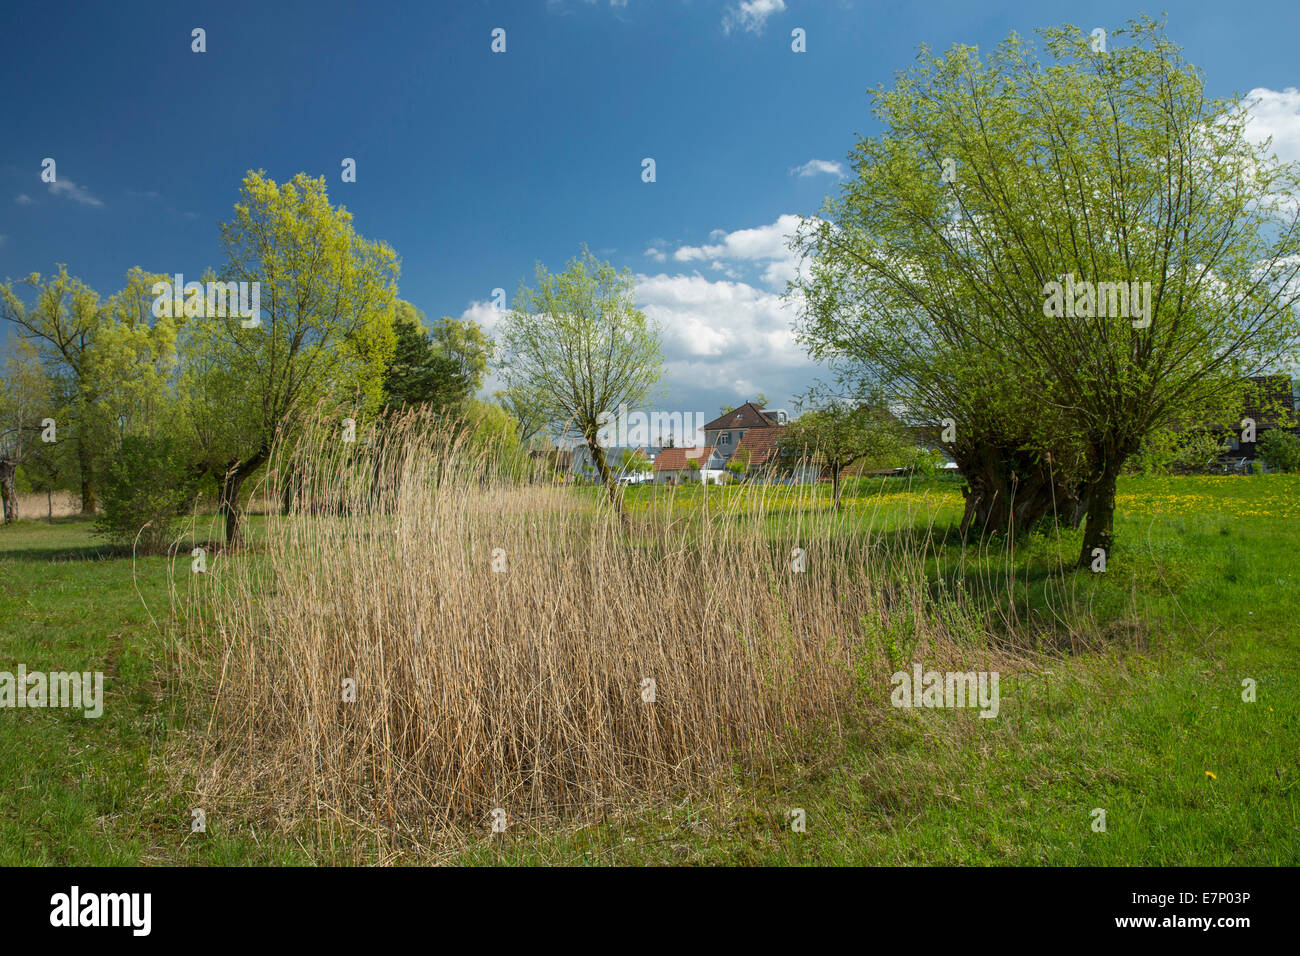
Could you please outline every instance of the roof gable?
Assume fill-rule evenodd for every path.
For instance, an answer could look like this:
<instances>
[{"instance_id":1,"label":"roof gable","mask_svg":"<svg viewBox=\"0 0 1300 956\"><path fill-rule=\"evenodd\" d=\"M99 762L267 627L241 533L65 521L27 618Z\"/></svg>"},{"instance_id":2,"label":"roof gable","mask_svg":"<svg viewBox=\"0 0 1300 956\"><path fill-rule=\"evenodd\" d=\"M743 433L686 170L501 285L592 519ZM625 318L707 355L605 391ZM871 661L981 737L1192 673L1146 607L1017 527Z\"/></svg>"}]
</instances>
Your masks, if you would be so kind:
<instances>
[{"instance_id":1,"label":"roof gable","mask_svg":"<svg viewBox=\"0 0 1300 956\"><path fill-rule=\"evenodd\" d=\"M733 410L725 413L703 426L705 431L733 428L742 428L764 427L774 425L774 421L751 402L747 402Z\"/></svg>"}]
</instances>

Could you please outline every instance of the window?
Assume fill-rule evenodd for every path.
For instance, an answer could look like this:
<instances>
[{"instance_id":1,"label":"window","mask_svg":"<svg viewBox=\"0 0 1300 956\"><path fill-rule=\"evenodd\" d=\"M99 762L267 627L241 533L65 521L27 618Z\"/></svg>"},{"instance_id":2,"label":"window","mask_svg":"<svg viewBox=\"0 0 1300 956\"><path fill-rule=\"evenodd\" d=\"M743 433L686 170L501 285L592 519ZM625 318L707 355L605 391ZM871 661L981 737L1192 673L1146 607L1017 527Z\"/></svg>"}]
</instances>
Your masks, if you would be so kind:
<instances>
[{"instance_id":1,"label":"window","mask_svg":"<svg viewBox=\"0 0 1300 956\"><path fill-rule=\"evenodd\" d=\"M724 432L720 434L719 443L721 445L730 445L730 432Z\"/></svg>"}]
</instances>

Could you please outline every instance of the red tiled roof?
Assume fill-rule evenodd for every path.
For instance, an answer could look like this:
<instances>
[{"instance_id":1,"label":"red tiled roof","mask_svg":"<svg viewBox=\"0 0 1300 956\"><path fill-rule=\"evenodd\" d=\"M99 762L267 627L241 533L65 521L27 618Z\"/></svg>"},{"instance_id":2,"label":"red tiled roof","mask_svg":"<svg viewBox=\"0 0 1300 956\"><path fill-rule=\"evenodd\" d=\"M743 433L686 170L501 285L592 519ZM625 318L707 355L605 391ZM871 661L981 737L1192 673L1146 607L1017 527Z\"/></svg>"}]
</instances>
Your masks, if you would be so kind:
<instances>
[{"instance_id":1,"label":"red tiled roof","mask_svg":"<svg viewBox=\"0 0 1300 956\"><path fill-rule=\"evenodd\" d=\"M687 468L687 459L694 460L702 467L706 464L714 449L712 445L698 448L689 448L675 447L662 449L654 463L656 471L683 470Z\"/></svg>"},{"instance_id":2,"label":"red tiled roof","mask_svg":"<svg viewBox=\"0 0 1300 956\"><path fill-rule=\"evenodd\" d=\"M743 449L748 451L750 455L748 469L755 469L766 465L775 459L778 453L777 443L785 431L786 426L753 427L747 430L737 446L736 455Z\"/></svg>"}]
</instances>

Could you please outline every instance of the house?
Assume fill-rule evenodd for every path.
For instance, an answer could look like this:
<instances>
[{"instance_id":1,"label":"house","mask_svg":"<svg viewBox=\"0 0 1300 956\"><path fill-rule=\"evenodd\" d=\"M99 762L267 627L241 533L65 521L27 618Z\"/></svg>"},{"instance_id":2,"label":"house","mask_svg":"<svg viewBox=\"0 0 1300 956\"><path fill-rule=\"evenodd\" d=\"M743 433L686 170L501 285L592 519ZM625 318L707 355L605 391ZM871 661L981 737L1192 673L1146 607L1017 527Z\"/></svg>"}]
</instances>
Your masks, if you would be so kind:
<instances>
[{"instance_id":1,"label":"house","mask_svg":"<svg viewBox=\"0 0 1300 956\"><path fill-rule=\"evenodd\" d=\"M716 447L707 445L699 448L674 447L662 449L655 460L655 482L661 484L677 484L695 481L703 483L723 483L731 477L725 469L726 459Z\"/></svg>"},{"instance_id":2,"label":"house","mask_svg":"<svg viewBox=\"0 0 1300 956\"><path fill-rule=\"evenodd\" d=\"M719 449L728 460L732 456L746 432L754 428L784 427L788 421L788 416L784 411L774 410L762 410L751 402L747 402L739 407L723 414L712 421L704 425L705 444Z\"/></svg>"},{"instance_id":3,"label":"house","mask_svg":"<svg viewBox=\"0 0 1300 956\"><path fill-rule=\"evenodd\" d=\"M1268 430L1279 429L1300 435L1296 413L1300 404L1300 380L1294 383L1287 374L1251 376L1241 415L1243 421L1247 419L1254 423L1255 441L1242 441L1244 426L1236 430L1230 430L1224 437L1228 446L1218 461L1228 467L1242 467L1257 458L1257 440Z\"/></svg>"},{"instance_id":4,"label":"house","mask_svg":"<svg viewBox=\"0 0 1300 956\"><path fill-rule=\"evenodd\" d=\"M750 401L703 425L706 445L714 447L725 469L727 462L743 463L743 473L748 481L804 483L816 480L817 470L810 462L792 468L780 461L779 441L785 432L790 417L784 410L761 409Z\"/></svg>"}]
</instances>

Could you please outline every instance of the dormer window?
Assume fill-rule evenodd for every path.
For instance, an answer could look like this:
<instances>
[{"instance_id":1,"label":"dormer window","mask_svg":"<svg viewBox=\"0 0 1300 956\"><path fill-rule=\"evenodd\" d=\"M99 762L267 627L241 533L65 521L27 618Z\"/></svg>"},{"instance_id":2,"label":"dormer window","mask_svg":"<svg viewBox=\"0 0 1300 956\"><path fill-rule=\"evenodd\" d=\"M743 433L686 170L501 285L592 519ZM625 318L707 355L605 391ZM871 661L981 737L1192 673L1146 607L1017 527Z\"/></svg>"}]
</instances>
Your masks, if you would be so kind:
<instances>
[{"instance_id":1,"label":"dormer window","mask_svg":"<svg viewBox=\"0 0 1300 956\"><path fill-rule=\"evenodd\" d=\"M724 432L720 434L719 444L724 445L729 445L730 441L730 432Z\"/></svg>"}]
</instances>

